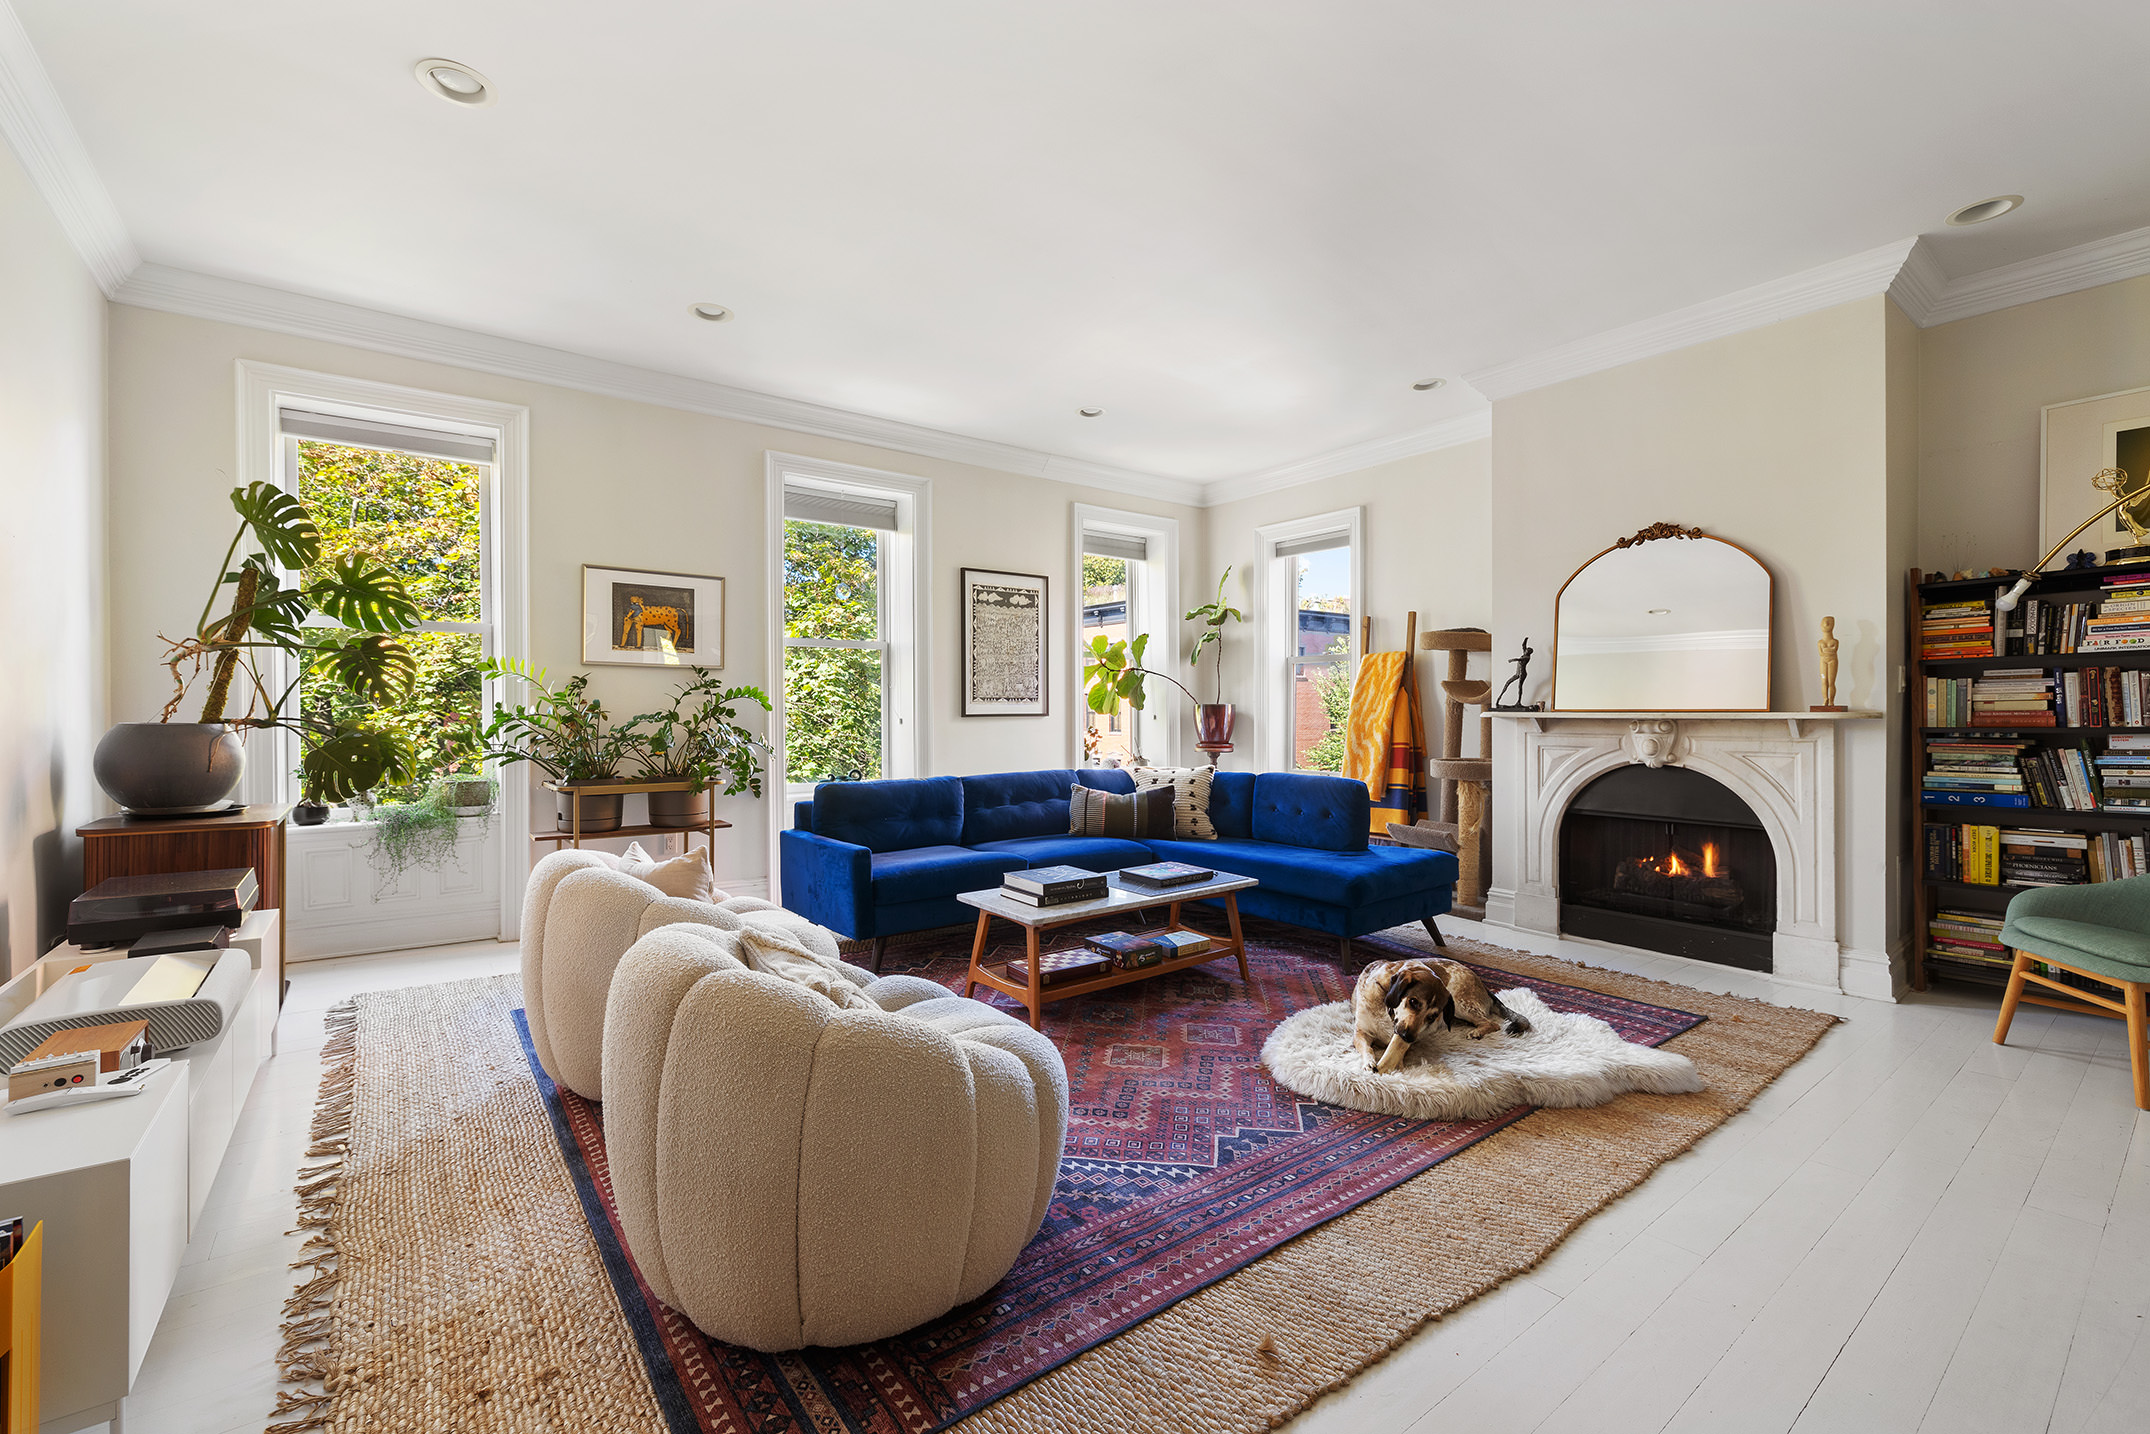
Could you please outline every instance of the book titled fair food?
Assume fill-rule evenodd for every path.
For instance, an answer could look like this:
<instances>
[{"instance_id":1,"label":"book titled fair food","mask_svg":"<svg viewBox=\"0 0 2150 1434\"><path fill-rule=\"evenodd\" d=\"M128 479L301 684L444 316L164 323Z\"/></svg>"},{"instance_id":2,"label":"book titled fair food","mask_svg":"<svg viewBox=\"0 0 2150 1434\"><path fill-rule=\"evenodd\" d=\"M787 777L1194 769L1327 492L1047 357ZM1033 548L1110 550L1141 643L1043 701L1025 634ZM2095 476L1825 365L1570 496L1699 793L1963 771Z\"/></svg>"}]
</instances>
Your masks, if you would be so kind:
<instances>
[{"instance_id":1,"label":"book titled fair food","mask_svg":"<svg viewBox=\"0 0 2150 1434\"><path fill-rule=\"evenodd\" d=\"M1120 873L1123 882L1151 888L1167 888L1207 881L1215 877L1216 871L1178 862L1169 861L1125 868Z\"/></svg>"},{"instance_id":2,"label":"book titled fair food","mask_svg":"<svg viewBox=\"0 0 2150 1434\"><path fill-rule=\"evenodd\" d=\"M1103 874L1072 866L1055 865L1007 873L1003 879L1003 886L1019 891L1027 891L1042 896L1061 896L1076 890L1087 890L1102 896L1107 885Z\"/></svg>"}]
</instances>

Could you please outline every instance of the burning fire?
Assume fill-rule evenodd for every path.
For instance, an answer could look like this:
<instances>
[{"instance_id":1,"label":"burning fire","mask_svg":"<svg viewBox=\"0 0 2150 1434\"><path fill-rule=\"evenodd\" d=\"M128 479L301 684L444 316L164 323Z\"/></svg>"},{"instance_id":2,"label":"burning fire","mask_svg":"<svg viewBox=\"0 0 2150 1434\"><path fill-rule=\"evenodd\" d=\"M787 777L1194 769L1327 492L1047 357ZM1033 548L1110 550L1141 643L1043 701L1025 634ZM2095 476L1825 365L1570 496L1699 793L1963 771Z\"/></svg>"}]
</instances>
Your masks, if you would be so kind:
<instances>
[{"instance_id":1,"label":"burning fire","mask_svg":"<svg viewBox=\"0 0 2150 1434\"><path fill-rule=\"evenodd\" d=\"M1696 875L1696 870L1675 850L1662 859L1638 858L1634 864L1639 868L1662 876L1681 877ZM1703 845L1700 875L1714 879L1724 874L1719 859L1718 849L1714 841Z\"/></svg>"}]
</instances>

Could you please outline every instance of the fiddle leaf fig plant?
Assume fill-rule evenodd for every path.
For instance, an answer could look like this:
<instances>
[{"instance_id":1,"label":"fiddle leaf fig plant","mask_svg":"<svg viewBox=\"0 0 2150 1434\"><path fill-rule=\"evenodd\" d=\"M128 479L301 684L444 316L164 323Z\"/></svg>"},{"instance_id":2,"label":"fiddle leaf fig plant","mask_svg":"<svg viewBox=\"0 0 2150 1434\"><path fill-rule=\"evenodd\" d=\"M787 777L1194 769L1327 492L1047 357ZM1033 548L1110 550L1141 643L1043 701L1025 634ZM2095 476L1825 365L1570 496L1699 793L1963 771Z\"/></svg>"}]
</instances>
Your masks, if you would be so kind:
<instances>
[{"instance_id":1,"label":"fiddle leaf fig plant","mask_svg":"<svg viewBox=\"0 0 2150 1434\"><path fill-rule=\"evenodd\" d=\"M171 722L206 664L210 675L198 722L295 733L300 741L304 790L315 799L340 800L383 783L411 780L414 758L408 741L373 706L398 702L409 694L417 672L416 659L397 636L414 628L424 615L399 578L370 553L344 554L321 566L322 537L303 504L276 485L258 480L229 494L239 521L194 630L182 638L163 637L176 690L159 718ZM349 695L348 701L298 701L300 683L309 677ZM263 653L282 653L286 670L272 678L263 672ZM246 697L244 715L229 716L236 687ZM216 613L226 587L232 589L228 610Z\"/></svg>"},{"instance_id":2,"label":"fiddle leaf fig plant","mask_svg":"<svg viewBox=\"0 0 2150 1434\"><path fill-rule=\"evenodd\" d=\"M1087 707L1096 713L1112 713L1123 701L1139 712L1146 703L1145 679L1154 677L1172 684L1199 705L1193 693L1176 679L1142 666L1149 634L1137 634L1131 639L1109 640L1102 634L1093 637L1085 653L1084 675Z\"/></svg>"},{"instance_id":3,"label":"fiddle leaf fig plant","mask_svg":"<svg viewBox=\"0 0 2150 1434\"><path fill-rule=\"evenodd\" d=\"M1220 578L1216 600L1186 612L1183 619L1189 621L1201 620L1205 625L1193 644L1189 657L1190 665L1198 670L1204 651L1215 645L1217 652L1213 667L1215 703L1221 705L1222 630L1227 622L1244 622L1246 617L1242 611L1225 603L1223 594L1233 568L1228 566Z\"/></svg>"}]
</instances>

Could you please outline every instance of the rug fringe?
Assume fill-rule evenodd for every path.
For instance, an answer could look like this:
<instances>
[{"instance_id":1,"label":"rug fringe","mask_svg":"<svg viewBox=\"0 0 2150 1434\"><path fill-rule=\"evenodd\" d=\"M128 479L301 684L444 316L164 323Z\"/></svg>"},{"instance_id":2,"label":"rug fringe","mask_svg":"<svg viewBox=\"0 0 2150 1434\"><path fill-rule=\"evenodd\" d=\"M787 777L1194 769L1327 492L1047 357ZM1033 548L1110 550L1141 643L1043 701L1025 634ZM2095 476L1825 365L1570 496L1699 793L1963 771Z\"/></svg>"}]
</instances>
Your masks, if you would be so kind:
<instances>
[{"instance_id":1,"label":"rug fringe","mask_svg":"<svg viewBox=\"0 0 2150 1434\"><path fill-rule=\"evenodd\" d=\"M333 1323L330 1311L340 1278L338 1241L343 1161L348 1151L355 1106L358 1019L356 997L335 1005L325 1016L324 1067L302 1166L297 1175L298 1217L293 1232L312 1230L290 1268L305 1273L285 1303L276 1360L281 1382L296 1388L278 1391L274 1416L299 1415L270 1425L264 1434L301 1434L328 1427L336 1392L318 1345L329 1337Z\"/></svg>"}]
</instances>

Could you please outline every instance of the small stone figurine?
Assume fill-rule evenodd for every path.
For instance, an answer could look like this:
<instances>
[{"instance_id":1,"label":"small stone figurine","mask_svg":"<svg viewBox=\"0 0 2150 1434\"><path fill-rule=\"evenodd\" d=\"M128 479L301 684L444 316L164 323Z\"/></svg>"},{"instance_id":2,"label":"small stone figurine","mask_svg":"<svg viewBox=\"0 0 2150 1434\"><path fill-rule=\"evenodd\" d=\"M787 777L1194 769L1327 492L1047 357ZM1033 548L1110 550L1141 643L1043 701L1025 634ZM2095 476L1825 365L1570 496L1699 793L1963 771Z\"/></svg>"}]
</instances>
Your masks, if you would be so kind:
<instances>
[{"instance_id":1,"label":"small stone figurine","mask_svg":"<svg viewBox=\"0 0 2150 1434\"><path fill-rule=\"evenodd\" d=\"M1834 616L1824 616L1821 620L1821 636L1817 644L1823 688L1824 704L1810 706L1810 711L1823 712L1846 711L1845 707L1835 704L1838 664L1839 641L1834 634Z\"/></svg>"},{"instance_id":2,"label":"small stone figurine","mask_svg":"<svg viewBox=\"0 0 2150 1434\"><path fill-rule=\"evenodd\" d=\"M1527 637L1523 641L1520 655L1509 662L1517 669L1502 689L1491 710L1498 711L1525 711L1538 710L1538 704L1526 705L1523 701L1526 690L1527 666L1534 652ZM1513 702L1508 701L1511 688L1516 698Z\"/></svg>"}]
</instances>

